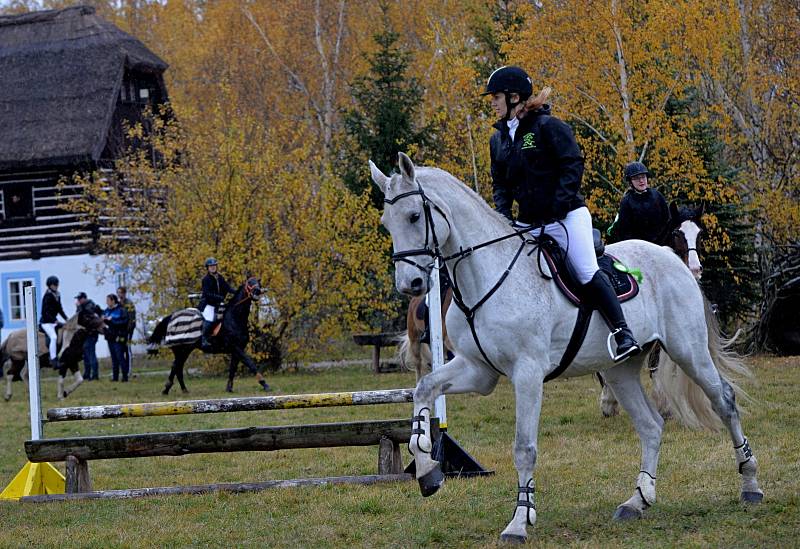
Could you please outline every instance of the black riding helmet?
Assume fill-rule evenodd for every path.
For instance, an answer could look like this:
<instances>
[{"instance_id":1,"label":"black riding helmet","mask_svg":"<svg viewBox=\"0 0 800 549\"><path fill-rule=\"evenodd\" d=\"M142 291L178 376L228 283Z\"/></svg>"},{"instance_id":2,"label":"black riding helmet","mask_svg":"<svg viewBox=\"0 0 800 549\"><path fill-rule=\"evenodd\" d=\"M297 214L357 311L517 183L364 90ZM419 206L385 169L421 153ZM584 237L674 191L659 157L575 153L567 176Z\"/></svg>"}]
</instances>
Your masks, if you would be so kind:
<instances>
[{"instance_id":1,"label":"black riding helmet","mask_svg":"<svg viewBox=\"0 0 800 549\"><path fill-rule=\"evenodd\" d=\"M625 166L624 171L624 178L629 184L632 178L638 175L645 174L650 178L651 174L643 163L636 161L630 163Z\"/></svg>"},{"instance_id":2,"label":"black riding helmet","mask_svg":"<svg viewBox=\"0 0 800 549\"><path fill-rule=\"evenodd\" d=\"M533 91L532 82L528 74L521 68L514 66L504 66L497 69L490 75L483 95L488 95L500 92L504 93L507 109L506 119L511 111L518 103L511 103L510 98L511 93L517 93L520 97L520 101L525 101L531 96Z\"/></svg>"},{"instance_id":3,"label":"black riding helmet","mask_svg":"<svg viewBox=\"0 0 800 549\"><path fill-rule=\"evenodd\" d=\"M50 287L51 286L55 285L59 285L59 279L55 276L50 275L46 280L46 286Z\"/></svg>"}]
</instances>

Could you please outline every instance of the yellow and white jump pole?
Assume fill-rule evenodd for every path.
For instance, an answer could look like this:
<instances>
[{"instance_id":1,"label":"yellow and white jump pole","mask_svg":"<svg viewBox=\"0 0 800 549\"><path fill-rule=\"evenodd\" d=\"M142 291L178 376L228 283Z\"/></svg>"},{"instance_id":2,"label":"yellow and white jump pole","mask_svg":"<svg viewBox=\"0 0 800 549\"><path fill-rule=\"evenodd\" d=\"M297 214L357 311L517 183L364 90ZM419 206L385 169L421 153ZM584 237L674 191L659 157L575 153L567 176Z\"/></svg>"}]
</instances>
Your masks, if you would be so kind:
<instances>
[{"instance_id":1,"label":"yellow and white jump pole","mask_svg":"<svg viewBox=\"0 0 800 549\"><path fill-rule=\"evenodd\" d=\"M25 300L28 372L31 433L31 440L39 440L43 438L40 390L38 350L38 342L36 298L36 286L25 287ZM18 500L21 496L55 494L65 493L65 478L50 462L34 463L28 462L0 494L0 499Z\"/></svg>"}]
</instances>

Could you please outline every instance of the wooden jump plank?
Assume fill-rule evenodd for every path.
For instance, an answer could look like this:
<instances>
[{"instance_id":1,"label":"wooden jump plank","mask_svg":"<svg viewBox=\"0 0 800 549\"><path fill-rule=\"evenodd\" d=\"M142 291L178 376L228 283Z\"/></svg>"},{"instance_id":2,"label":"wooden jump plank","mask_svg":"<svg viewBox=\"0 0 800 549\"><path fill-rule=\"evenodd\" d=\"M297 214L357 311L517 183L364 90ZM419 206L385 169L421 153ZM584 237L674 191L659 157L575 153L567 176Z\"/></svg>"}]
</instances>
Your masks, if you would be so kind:
<instances>
[{"instance_id":1,"label":"wooden jump plank","mask_svg":"<svg viewBox=\"0 0 800 549\"><path fill-rule=\"evenodd\" d=\"M73 456L79 460L86 460L162 456L174 456L198 453L245 451L268 451L305 448L378 445L383 437L397 443L407 442L410 438L411 422L406 419L271 427L258 427L194 431L51 439L25 441L26 454L31 462L65 461L68 456Z\"/></svg>"},{"instance_id":2,"label":"wooden jump plank","mask_svg":"<svg viewBox=\"0 0 800 549\"><path fill-rule=\"evenodd\" d=\"M317 486L351 484L366 485L388 482L404 482L413 480L413 474L392 474L390 475L373 475L315 478L269 481L254 483L233 483L163 487L99 491L76 493L27 496L20 498L20 502L31 502L35 503L57 501L93 499L121 499L182 494L200 494L216 492L228 492L235 493L252 492L280 488L294 488L306 486Z\"/></svg>"},{"instance_id":3,"label":"wooden jump plank","mask_svg":"<svg viewBox=\"0 0 800 549\"><path fill-rule=\"evenodd\" d=\"M382 390L294 395L282 395L259 397L177 401L130 404L54 408L47 411L48 422L129 417L136 417L267 410L384 404L413 402L413 389L389 389Z\"/></svg>"}]
</instances>

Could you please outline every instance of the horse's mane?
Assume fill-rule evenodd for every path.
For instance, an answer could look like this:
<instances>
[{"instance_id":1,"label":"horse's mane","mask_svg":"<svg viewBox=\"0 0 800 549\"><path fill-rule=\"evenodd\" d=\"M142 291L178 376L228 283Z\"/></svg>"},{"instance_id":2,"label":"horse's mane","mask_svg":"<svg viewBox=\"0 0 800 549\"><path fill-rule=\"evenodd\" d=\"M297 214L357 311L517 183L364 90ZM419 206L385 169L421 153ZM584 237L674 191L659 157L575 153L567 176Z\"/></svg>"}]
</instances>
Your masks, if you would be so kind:
<instances>
[{"instance_id":1,"label":"horse's mane","mask_svg":"<svg viewBox=\"0 0 800 549\"><path fill-rule=\"evenodd\" d=\"M454 194L459 193L468 199L480 211L482 219L488 220L492 220L504 229L508 229L508 223L505 217L494 210L481 196L468 186L453 175L445 170L434 167L415 167L415 173L420 184L427 191L429 189L435 193L441 195L441 191L445 190Z\"/></svg>"}]
</instances>

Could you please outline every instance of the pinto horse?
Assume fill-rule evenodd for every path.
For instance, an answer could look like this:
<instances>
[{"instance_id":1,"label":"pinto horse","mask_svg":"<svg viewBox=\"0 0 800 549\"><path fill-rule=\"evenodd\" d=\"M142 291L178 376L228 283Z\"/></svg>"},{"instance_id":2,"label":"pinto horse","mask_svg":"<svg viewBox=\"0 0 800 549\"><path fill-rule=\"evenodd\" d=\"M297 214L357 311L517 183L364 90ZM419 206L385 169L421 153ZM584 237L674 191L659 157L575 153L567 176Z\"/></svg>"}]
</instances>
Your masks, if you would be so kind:
<instances>
[{"instance_id":1,"label":"pinto horse","mask_svg":"<svg viewBox=\"0 0 800 549\"><path fill-rule=\"evenodd\" d=\"M581 347L565 369L558 368L573 329L576 309L552 281L540 275L539 248L540 227L517 232L476 193L443 169L415 167L409 156L399 153L399 172L387 177L370 161L371 177L383 194L385 205L381 220L393 239L396 289L412 298L428 293L431 258L444 263L454 283L454 304L445 316L448 333L456 358L419 380L415 390L410 449L414 456L417 476L423 496L430 496L440 488L445 479L434 453L431 417L435 399L442 394L476 392L487 396L504 375L513 383L516 403L516 432L513 454L518 476L513 518L501 534L502 540L524 542L527 538L527 526L536 523L534 472L538 457L537 442L544 382L554 376L573 377L602 371L629 415L640 439L641 457L634 494L616 508L615 520L638 518L656 501L656 477L664 422L642 389L640 374L646 356L642 354L616 364L606 348L610 330L598 314L593 314ZM691 379L685 383L666 383L672 406L696 414L706 427L725 426L731 438L736 471L741 475L741 498L746 502L758 503L764 498L757 481L757 462L741 426L732 376L750 373L740 357L726 351L719 330L695 279L670 250L646 242L633 240L613 244L607 249L624 264L637 266L651 274L637 296L621 305L637 340L646 348L658 342L678 367L676 376Z\"/></svg>"},{"instance_id":2,"label":"pinto horse","mask_svg":"<svg viewBox=\"0 0 800 549\"><path fill-rule=\"evenodd\" d=\"M221 324L218 333L211 337L212 354L230 354L229 376L226 387L226 392L233 392L233 381L240 363L244 363L265 391L271 390L258 367L245 350L249 340L249 332L248 327L251 304L262 292L258 278L252 277L237 289L226 305ZM196 349L201 349L201 338L202 314L198 309L191 308L177 311L165 317L158 323L149 339L149 343L158 344L166 340L166 345L172 349L174 359L170 373L162 394L167 395L174 384L176 376L183 392L188 393L184 378L184 365L190 354Z\"/></svg>"},{"instance_id":3,"label":"pinto horse","mask_svg":"<svg viewBox=\"0 0 800 549\"><path fill-rule=\"evenodd\" d=\"M80 315L74 315L58 330L57 343L59 366L57 385L57 397L60 401L65 398L80 386L84 380L80 372L79 365L83 357L83 344L87 336L93 331L103 334L106 328L102 318L96 314L87 312ZM3 374L3 365L9 360L11 364L5 376L6 384L4 399L8 402L12 397L12 382L22 379L23 369L27 361L27 330L23 328L11 333L0 347L0 378ZM51 366L45 333L39 332L37 344L40 367L45 368ZM65 388L66 370L72 371L74 382Z\"/></svg>"}]
</instances>

